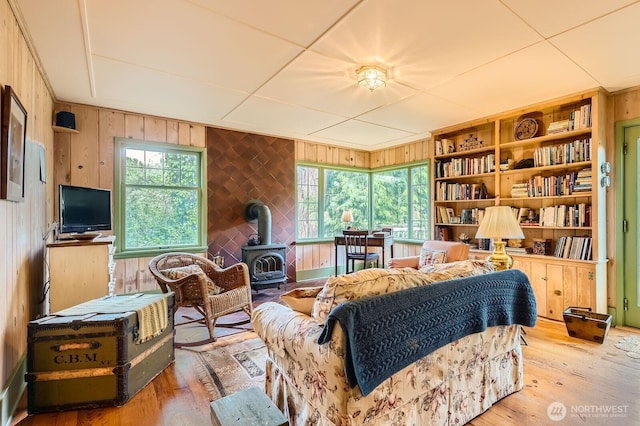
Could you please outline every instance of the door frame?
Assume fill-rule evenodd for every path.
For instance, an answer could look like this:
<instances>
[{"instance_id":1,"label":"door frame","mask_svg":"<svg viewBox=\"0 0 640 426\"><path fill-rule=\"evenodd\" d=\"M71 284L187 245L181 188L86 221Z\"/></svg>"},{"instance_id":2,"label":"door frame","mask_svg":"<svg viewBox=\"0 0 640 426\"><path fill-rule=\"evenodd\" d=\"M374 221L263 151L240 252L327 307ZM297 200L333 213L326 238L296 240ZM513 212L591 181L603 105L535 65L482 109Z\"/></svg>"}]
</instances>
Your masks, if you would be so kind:
<instances>
[{"instance_id":1,"label":"door frame","mask_svg":"<svg viewBox=\"0 0 640 426\"><path fill-rule=\"evenodd\" d=\"M624 262L625 258L624 243L624 238L615 238L616 268L616 298L615 321L616 325L625 325L624 297L625 293L625 275ZM615 165L616 169L615 176L615 187L620 189L624 188L624 157L623 153L625 128L640 126L640 118L633 119L620 121L615 123ZM624 204L624 195L617 191L615 198L615 236L623 236Z\"/></svg>"}]
</instances>

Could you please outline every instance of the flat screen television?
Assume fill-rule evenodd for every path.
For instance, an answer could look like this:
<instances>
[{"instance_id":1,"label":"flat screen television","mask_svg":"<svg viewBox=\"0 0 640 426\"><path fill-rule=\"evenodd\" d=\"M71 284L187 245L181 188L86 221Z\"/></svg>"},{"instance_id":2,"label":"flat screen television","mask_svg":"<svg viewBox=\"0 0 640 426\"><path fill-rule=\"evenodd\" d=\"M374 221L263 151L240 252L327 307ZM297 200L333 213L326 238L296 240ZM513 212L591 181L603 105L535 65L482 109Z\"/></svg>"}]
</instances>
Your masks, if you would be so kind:
<instances>
[{"instance_id":1,"label":"flat screen television","mask_svg":"<svg viewBox=\"0 0 640 426\"><path fill-rule=\"evenodd\" d=\"M111 191L106 189L84 187L65 185L59 185L59 233L71 233L78 235L87 234L87 236L96 235L95 231L112 230L111 209Z\"/></svg>"}]
</instances>

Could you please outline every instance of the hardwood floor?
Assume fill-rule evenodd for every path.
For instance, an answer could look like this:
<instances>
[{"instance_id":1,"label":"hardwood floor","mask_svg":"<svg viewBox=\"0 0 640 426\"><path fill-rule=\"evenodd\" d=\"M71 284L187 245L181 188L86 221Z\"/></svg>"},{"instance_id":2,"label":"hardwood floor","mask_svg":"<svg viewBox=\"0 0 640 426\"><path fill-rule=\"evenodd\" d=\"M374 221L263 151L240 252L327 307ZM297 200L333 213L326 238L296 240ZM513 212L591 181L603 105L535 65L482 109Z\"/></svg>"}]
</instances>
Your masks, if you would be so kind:
<instances>
[{"instance_id":1,"label":"hardwood floor","mask_svg":"<svg viewBox=\"0 0 640 426\"><path fill-rule=\"evenodd\" d=\"M638 401L640 378L640 359L633 359L614 346L622 337L634 334L640 336L639 330L628 328L612 328L603 345L568 337L564 323L540 319L535 327L526 329L528 346L523 346L525 385L523 390L504 398L482 415L469 422L474 426L536 424L554 424L546 412L551 403L562 403L567 411L565 419L557 424L640 424L640 405ZM91 410L83 410L27 416L24 400L16 413L12 424L25 426L36 425L78 426L83 425L144 425L185 426L210 424L209 402L207 393L198 380L194 368L193 353L185 350L176 350L176 361L122 407L113 407ZM282 290L267 289L253 295L254 304L259 304L269 300L277 300ZM230 329L217 328L217 335L231 333ZM616 417L604 417L611 410L617 410ZM309 282L297 286L317 285ZM297 287L289 283L288 290Z\"/></svg>"}]
</instances>

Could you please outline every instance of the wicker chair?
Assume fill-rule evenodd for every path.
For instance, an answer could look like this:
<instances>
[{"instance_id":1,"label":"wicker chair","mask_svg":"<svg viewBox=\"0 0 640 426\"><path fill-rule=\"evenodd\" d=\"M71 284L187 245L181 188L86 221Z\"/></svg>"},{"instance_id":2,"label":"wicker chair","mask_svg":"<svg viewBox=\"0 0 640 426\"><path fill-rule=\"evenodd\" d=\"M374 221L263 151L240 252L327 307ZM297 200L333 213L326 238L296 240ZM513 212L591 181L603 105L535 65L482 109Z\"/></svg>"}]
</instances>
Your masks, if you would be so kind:
<instances>
[{"instance_id":1,"label":"wicker chair","mask_svg":"<svg viewBox=\"0 0 640 426\"><path fill-rule=\"evenodd\" d=\"M189 253L171 252L154 257L149 264L149 270L155 278L164 294L172 290L175 294L175 310L181 307L192 307L201 314L203 318L187 322L203 322L207 325L209 333L209 339L190 343L176 343L175 347L188 346L196 346L215 341L214 329L218 318L235 312L244 311L250 317L252 312L251 289L247 264L239 263L223 269L207 258ZM204 272L187 272L188 275L174 279L168 277L168 270L190 266L197 265ZM213 294L208 290L207 277L217 286L221 288L221 293ZM244 321L222 325L228 327L233 327L248 323L248 319Z\"/></svg>"}]
</instances>

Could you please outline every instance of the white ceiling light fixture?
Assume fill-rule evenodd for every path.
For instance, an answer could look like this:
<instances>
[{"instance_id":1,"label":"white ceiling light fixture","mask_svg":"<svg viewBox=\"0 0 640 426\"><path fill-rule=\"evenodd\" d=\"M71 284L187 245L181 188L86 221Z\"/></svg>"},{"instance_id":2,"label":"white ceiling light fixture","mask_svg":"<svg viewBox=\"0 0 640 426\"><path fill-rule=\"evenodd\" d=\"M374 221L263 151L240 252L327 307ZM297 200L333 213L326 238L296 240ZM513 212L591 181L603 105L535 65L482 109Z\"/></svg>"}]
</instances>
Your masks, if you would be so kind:
<instances>
[{"instance_id":1,"label":"white ceiling light fixture","mask_svg":"<svg viewBox=\"0 0 640 426\"><path fill-rule=\"evenodd\" d=\"M387 75L387 69L378 66L368 65L359 68L356 72L357 80L359 85L370 90L372 93L375 89L387 86L386 85Z\"/></svg>"}]
</instances>

